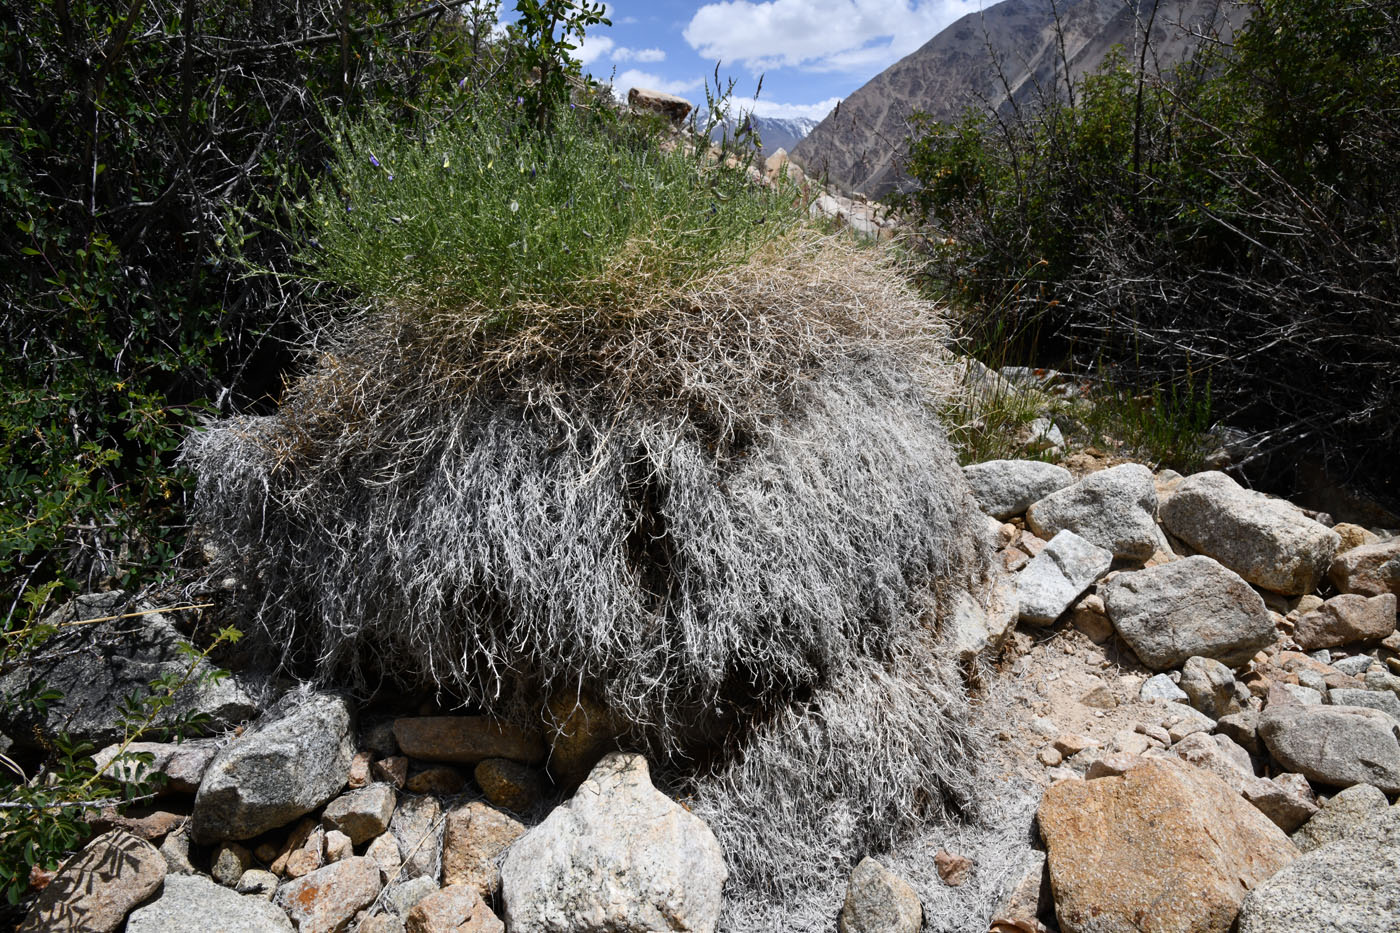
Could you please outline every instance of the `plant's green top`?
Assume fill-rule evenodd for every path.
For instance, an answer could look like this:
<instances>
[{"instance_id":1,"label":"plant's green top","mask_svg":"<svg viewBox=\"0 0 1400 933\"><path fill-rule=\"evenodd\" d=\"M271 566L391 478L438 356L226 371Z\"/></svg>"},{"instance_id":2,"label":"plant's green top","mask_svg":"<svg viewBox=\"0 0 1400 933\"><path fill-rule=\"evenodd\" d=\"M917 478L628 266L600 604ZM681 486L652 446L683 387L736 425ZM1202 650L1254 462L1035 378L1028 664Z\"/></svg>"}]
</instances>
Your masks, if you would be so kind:
<instances>
[{"instance_id":1,"label":"plant's green top","mask_svg":"<svg viewBox=\"0 0 1400 933\"><path fill-rule=\"evenodd\" d=\"M410 135L377 116L343 130L334 138L331 172L315 189L302 216L303 255L312 277L349 288L377 306L479 328L511 327L527 315L595 315L613 310L635 313L718 268L740 260L788 226L795 212L793 193L754 186L742 165L721 159L679 137L657 139L600 104L560 106L549 133L532 132L533 119L522 100L477 97L429 129Z\"/></svg>"}]
</instances>

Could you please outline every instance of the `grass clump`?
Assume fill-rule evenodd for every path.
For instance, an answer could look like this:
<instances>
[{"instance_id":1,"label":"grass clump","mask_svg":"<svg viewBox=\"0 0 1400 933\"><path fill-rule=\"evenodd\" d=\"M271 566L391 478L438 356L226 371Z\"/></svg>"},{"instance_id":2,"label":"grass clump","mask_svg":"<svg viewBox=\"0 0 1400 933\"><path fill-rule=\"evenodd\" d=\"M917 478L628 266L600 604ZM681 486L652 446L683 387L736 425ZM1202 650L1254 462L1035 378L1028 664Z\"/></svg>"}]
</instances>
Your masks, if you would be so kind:
<instances>
[{"instance_id":1,"label":"grass clump","mask_svg":"<svg viewBox=\"0 0 1400 933\"><path fill-rule=\"evenodd\" d=\"M218 553L214 574L242 580L232 607L270 658L343 684L434 684L479 710L538 722L550 697L585 692L601 701L680 793L688 794L725 844L735 897L795 896L925 819L970 805L973 746L948 623L961 599L982 599L992 573L984 526L936 415L944 363L942 322L880 252L793 222L788 192L752 187L742 169L687 154L684 138L651 144L598 113L560 112L547 139L522 132L510 111L470 108L413 142L391 143L370 126L342 133L337 166L308 212L309 273L345 289L353 312L331 315L315 338L308 368L272 416L228 419L190 437L185 458L199 478L196 517Z\"/></svg>"}]
</instances>

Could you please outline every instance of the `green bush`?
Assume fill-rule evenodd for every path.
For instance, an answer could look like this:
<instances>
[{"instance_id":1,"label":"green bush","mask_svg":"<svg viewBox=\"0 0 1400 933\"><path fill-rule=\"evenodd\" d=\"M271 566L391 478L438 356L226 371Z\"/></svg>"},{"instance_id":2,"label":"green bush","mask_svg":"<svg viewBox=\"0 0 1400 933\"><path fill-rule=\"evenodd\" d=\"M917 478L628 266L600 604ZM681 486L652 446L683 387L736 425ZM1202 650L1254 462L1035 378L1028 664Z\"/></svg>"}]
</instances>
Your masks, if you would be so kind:
<instances>
[{"instance_id":1,"label":"green bush","mask_svg":"<svg viewBox=\"0 0 1400 933\"><path fill-rule=\"evenodd\" d=\"M1011 114L971 114L958 125L924 124L911 144L909 170L921 185L904 203L931 228L929 275L971 309L969 328L986 333L1000 327L1026 350L1033 342L1054 366L1072 358L1136 396L1185 391L1187 378L1209 383L1215 416L1258 431L1262 451L1325 452L1332 465L1372 475L1374 494L1400 496L1382 468L1400 452L1400 430L1391 414L1400 403L1400 264L1395 225L1400 214L1400 123L1400 15L1392 4L1365 2L1339 7L1324 0L1253 0L1251 17L1231 49L1205 48L1197 59L1166 75L1140 71L1117 56L1083 79L1071 100L1050 98Z\"/></svg>"}]
</instances>

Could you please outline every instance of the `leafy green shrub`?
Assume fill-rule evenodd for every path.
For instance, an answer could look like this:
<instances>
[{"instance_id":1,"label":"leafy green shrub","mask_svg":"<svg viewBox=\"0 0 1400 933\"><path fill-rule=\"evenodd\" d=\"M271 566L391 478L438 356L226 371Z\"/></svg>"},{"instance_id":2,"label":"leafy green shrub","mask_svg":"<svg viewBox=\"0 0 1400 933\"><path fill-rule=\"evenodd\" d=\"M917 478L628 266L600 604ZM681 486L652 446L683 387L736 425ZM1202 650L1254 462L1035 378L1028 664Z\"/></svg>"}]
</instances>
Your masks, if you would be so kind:
<instances>
[{"instance_id":1,"label":"leafy green shrub","mask_svg":"<svg viewBox=\"0 0 1400 933\"><path fill-rule=\"evenodd\" d=\"M1339 7L1324 0L1256 0L1232 51L1209 51L1170 74L1156 75L1114 58L1081 82L1072 100L1050 99L996 121L975 113L958 125L926 125L912 146L909 168L922 187L905 203L931 227L929 274L971 308L970 328L1004 327L1013 340L1034 338L1053 365L1072 357L1135 397L1185 392L1187 375L1210 384L1214 416L1257 430L1263 450L1326 451L1331 465L1370 474L1376 494L1400 496L1386 466L1400 450L1400 429L1389 414L1400 402L1400 275L1395 226L1400 210L1400 128L1400 15L1392 4L1365 2Z\"/></svg>"}]
</instances>

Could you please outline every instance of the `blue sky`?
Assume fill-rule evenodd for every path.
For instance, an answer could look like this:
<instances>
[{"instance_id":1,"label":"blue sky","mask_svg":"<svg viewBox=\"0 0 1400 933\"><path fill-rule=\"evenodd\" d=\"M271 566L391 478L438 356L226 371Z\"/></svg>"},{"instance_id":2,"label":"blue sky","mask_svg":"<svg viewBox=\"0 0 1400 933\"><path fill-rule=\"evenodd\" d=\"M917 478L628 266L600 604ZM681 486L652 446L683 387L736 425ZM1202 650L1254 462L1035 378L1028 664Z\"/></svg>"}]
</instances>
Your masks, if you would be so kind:
<instances>
[{"instance_id":1,"label":"blue sky","mask_svg":"<svg viewBox=\"0 0 1400 933\"><path fill-rule=\"evenodd\" d=\"M703 85L719 61L721 78L737 78L736 98L752 98L759 74L765 74L762 93L752 108L758 115L821 118L841 99L903 56L915 50L952 21L983 6L983 0L719 0L715 2L682 2L678 0L613 0L607 4L612 26L594 28L576 55L599 81L611 80L621 97L633 86L651 87L703 103ZM510 18L508 1L502 18Z\"/></svg>"}]
</instances>

